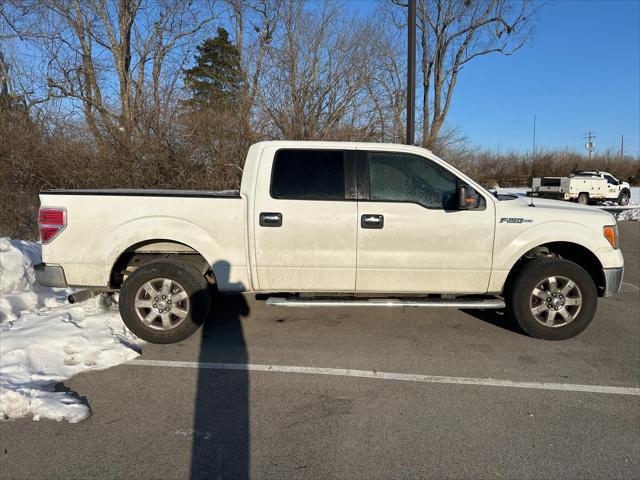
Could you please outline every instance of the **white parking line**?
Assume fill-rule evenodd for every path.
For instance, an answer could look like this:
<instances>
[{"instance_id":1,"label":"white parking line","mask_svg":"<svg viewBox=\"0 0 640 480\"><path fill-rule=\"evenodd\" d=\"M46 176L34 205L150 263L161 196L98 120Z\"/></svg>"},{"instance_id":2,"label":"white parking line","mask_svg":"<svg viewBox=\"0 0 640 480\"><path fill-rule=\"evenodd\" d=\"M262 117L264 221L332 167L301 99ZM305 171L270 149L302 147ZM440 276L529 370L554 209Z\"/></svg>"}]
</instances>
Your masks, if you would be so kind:
<instances>
[{"instance_id":1,"label":"white parking line","mask_svg":"<svg viewBox=\"0 0 640 480\"><path fill-rule=\"evenodd\" d=\"M401 381L482 386L564 391L606 394L640 396L640 388L556 383L515 381L485 378L456 377L372 371L368 370L359 370L294 366L196 362L155 360L140 359L126 362L125 365L152 367L165 367L203 369L249 371L325 375Z\"/></svg>"}]
</instances>

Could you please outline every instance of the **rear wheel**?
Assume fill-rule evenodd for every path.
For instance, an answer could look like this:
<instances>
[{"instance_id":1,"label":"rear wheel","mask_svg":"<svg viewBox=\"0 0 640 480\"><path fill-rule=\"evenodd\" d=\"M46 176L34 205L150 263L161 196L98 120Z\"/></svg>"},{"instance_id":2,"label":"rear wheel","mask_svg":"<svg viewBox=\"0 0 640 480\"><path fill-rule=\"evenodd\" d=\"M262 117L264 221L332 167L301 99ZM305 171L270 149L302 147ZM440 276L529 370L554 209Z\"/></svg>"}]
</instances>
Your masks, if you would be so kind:
<instances>
[{"instance_id":1,"label":"rear wheel","mask_svg":"<svg viewBox=\"0 0 640 480\"><path fill-rule=\"evenodd\" d=\"M626 191L622 191L619 196L618 200L618 204L622 206L625 206L629 204L630 196L628 192Z\"/></svg>"},{"instance_id":2,"label":"rear wheel","mask_svg":"<svg viewBox=\"0 0 640 480\"><path fill-rule=\"evenodd\" d=\"M204 321L208 312L211 300L207 281L198 269L192 265L178 259L168 258L167 259L155 260L141 266L128 276L121 289L119 300L119 307L122 318L127 327L138 337L152 343L174 343L185 339L195 332Z\"/></svg>"},{"instance_id":3,"label":"rear wheel","mask_svg":"<svg viewBox=\"0 0 640 480\"><path fill-rule=\"evenodd\" d=\"M533 337L549 340L561 340L571 338L579 334L591 323L597 309L597 289L591 276L580 266L570 261L552 257L546 257L533 260L524 266L507 295L507 308L509 313L526 333Z\"/></svg>"},{"instance_id":4,"label":"rear wheel","mask_svg":"<svg viewBox=\"0 0 640 480\"><path fill-rule=\"evenodd\" d=\"M589 194L587 193L580 193L577 200L579 204L587 205L589 202Z\"/></svg>"}]
</instances>

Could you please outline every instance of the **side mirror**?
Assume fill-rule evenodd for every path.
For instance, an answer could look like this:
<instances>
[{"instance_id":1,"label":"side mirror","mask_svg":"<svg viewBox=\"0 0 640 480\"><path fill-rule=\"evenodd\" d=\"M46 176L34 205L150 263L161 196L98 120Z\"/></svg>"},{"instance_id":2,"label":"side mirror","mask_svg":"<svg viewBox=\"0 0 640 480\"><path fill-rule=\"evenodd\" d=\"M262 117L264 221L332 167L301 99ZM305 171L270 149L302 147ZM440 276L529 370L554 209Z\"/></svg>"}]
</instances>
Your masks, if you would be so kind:
<instances>
[{"instance_id":1,"label":"side mirror","mask_svg":"<svg viewBox=\"0 0 640 480\"><path fill-rule=\"evenodd\" d=\"M464 210L477 209L482 208L484 203L484 199L476 190L469 186L465 185L458 186L458 210Z\"/></svg>"}]
</instances>

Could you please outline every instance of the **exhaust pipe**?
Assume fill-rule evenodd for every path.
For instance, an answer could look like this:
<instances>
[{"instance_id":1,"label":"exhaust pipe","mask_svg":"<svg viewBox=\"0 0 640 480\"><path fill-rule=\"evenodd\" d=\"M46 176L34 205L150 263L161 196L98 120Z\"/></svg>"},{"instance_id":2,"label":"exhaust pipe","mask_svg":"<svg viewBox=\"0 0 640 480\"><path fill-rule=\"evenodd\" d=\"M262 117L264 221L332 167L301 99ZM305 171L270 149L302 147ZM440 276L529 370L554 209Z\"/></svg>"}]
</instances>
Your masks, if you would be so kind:
<instances>
[{"instance_id":1,"label":"exhaust pipe","mask_svg":"<svg viewBox=\"0 0 640 480\"><path fill-rule=\"evenodd\" d=\"M89 299L97 294L98 293L90 290L82 290L77 292L76 292L68 296L68 300L70 304L78 303Z\"/></svg>"}]
</instances>

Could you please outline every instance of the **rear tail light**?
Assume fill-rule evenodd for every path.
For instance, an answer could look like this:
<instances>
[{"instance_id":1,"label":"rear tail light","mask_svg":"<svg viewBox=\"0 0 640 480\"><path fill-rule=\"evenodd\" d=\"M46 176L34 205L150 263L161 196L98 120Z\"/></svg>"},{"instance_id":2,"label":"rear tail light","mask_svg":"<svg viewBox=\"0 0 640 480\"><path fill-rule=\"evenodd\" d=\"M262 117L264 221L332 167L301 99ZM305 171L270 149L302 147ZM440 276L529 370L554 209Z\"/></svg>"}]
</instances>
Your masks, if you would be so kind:
<instances>
[{"instance_id":1,"label":"rear tail light","mask_svg":"<svg viewBox=\"0 0 640 480\"><path fill-rule=\"evenodd\" d=\"M62 208L50 207L41 207L39 211L39 227L40 239L42 243L48 243L62 231L66 227L67 221L66 209Z\"/></svg>"}]
</instances>

